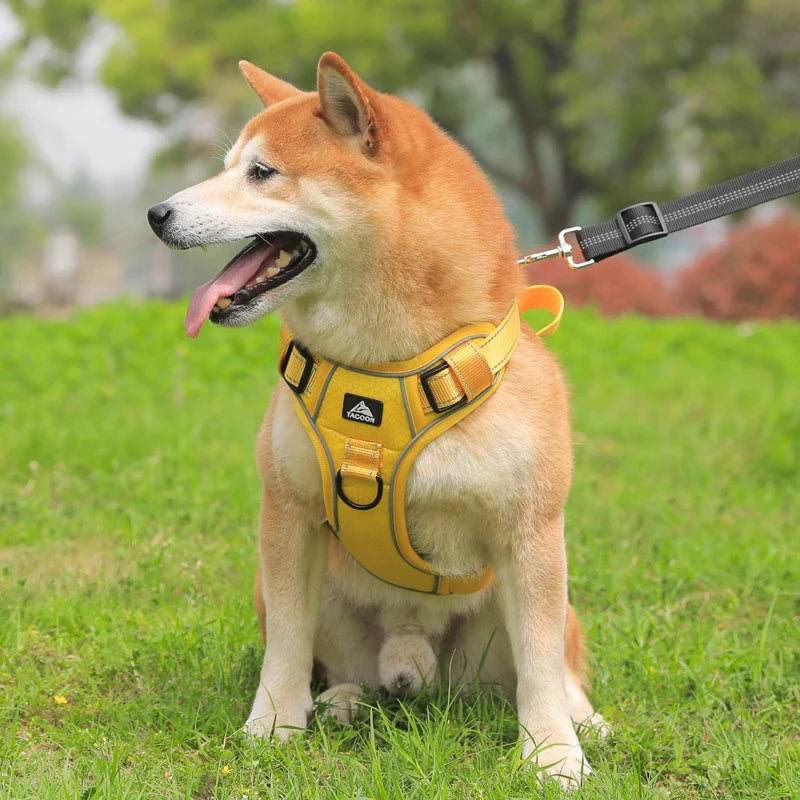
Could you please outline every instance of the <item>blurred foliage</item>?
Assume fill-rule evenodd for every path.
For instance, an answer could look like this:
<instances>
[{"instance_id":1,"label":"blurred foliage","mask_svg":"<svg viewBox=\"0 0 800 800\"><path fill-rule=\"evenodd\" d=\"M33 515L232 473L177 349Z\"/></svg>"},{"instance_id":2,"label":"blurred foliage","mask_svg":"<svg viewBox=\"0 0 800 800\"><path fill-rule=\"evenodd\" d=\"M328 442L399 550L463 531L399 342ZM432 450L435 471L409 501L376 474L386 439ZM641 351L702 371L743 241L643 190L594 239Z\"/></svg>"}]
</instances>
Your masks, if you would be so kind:
<instances>
[{"instance_id":1,"label":"blurred foliage","mask_svg":"<svg viewBox=\"0 0 800 800\"><path fill-rule=\"evenodd\" d=\"M7 242L6 234L9 232L11 223L16 221L23 173L29 162L30 156L21 132L12 116L4 112L0 116L0 206L3 210L3 214L0 218L0 236ZM13 73L17 52L15 48L9 47L0 53L0 90L4 87L9 78Z\"/></svg>"},{"instance_id":2,"label":"blurred foliage","mask_svg":"<svg viewBox=\"0 0 800 800\"><path fill-rule=\"evenodd\" d=\"M29 162L29 154L21 135L13 121L5 117L0 117L0 207L3 211L0 215L0 240L4 244L0 253L0 286L4 283L5 273L12 259L19 255L28 239L33 223L26 215L21 194L22 177ZM2 311L2 300L0 296L0 311Z\"/></svg>"},{"instance_id":3,"label":"blurred foliage","mask_svg":"<svg viewBox=\"0 0 800 800\"><path fill-rule=\"evenodd\" d=\"M527 277L530 283L552 284L562 292L569 308L590 305L602 315L612 317L633 313L648 317L676 316L685 310L678 305L663 274L657 270L649 269L627 251L605 260L595 269L579 270L565 269L563 262L555 259L528 267Z\"/></svg>"},{"instance_id":4,"label":"blurred foliage","mask_svg":"<svg viewBox=\"0 0 800 800\"><path fill-rule=\"evenodd\" d=\"M5 213L10 206L14 205L19 194L21 176L27 161L27 151L20 135L12 121L0 117L0 204ZM0 225L2 225L2 217L0 217Z\"/></svg>"},{"instance_id":5,"label":"blurred foliage","mask_svg":"<svg viewBox=\"0 0 800 800\"><path fill-rule=\"evenodd\" d=\"M686 312L715 319L740 320L800 318L800 216L784 215L768 221L744 226L735 231L719 246L701 256L681 273L675 288L679 307Z\"/></svg>"},{"instance_id":6,"label":"blurred foliage","mask_svg":"<svg viewBox=\"0 0 800 800\"><path fill-rule=\"evenodd\" d=\"M185 103L199 101L218 110L222 124L238 123L253 105L236 73L236 61L244 57L305 88L314 86L314 67L322 50L336 49L373 84L385 91L404 91L425 104L438 120L469 144L487 171L534 202L549 233L572 222L578 198L595 197L605 212L639 199L664 199L795 154L800 121L800 28L795 24L796 0L666 0L635 4L622 0L380 0L370 3L343 0L9 0L25 27L28 42L44 38L51 46L40 66L47 79L68 74L76 52L98 16L113 22L122 33L102 67L102 80L116 92L124 112L166 123Z\"/></svg>"},{"instance_id":7,"label":"blurred foliage","mask_svg":"<svg viewBox=\"0 0 800 800\"><path fill-rule=\"evenodd\" d=\"M103 203L91 181L86 175L79 175L71 180L59 182L53 186L51 199L47 206L38 210L38 216L49 230L64 226L72 230L84 246L98 245L107 240L109 222L107 218L110 207L109 202Z\"/></svg>"},{"instance_id":8,"label":"blurred foliage","mask_svg":"<svg viewBox=\"0 0 800 800\"><path fill-rule=\"evenodd\" d=\"M94 245L101 244L105 239L107 234L103 208L99 204L97 200L91 197L71 197L67 196L61 205L61 215L63 222L76 232L84 245Z\"/></svg>"}]
</instances>

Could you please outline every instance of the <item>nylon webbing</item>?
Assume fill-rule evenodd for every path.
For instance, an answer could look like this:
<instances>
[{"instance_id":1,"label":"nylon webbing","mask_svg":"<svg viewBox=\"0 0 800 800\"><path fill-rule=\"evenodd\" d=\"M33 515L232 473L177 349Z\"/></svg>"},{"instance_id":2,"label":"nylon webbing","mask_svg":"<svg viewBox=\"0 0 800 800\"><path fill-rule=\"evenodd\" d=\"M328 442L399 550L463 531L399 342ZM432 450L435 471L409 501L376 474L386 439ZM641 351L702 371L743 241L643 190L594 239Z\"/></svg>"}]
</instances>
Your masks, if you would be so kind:
<instances>
[{"instance_id":1,"label":"nylon webbing","mask_svg":"<svg viewBox=\"0 0 800 800\"><path fill-rule=\"evenodd\" d=\"M598 261L647 241L742 210L800 191L800 155L785 161L735 178L662 205L650 202L636 204L620 211L614 219L576 231L576 238L586 260Z\"/></svg>"},{"instance_id":2,"label":"nylon webbing","mask_svg":"<svg viewBox=\"0 0 800 800\"><path fill-rule=\"evenodd\" d=\"M444 364L420 375L420 388L422 401L439 414L470 401L491 385L496 375L507 363L516 347L520 332L519 308L515 305L493 332L479 343L465 342L452 350L444 359Z\"/></svg>"}]
</instances>

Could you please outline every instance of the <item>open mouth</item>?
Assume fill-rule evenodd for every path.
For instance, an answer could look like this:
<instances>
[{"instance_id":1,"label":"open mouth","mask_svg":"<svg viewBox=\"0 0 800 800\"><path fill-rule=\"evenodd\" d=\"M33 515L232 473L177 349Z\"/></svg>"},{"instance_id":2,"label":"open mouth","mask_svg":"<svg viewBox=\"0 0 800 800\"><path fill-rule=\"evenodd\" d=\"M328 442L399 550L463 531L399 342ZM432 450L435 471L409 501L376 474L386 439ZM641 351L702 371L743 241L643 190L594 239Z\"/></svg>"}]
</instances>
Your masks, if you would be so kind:
<instances>
[{"instance_id":1,"label":"open mouth","mask_svg":"<svg viewBox=\"0 0 800 800\"><path fill-rule=\"evenodd\" d=\"M210 318L213 323L223 323L243 311L261 295L287 282L301 273L315 260L317 253L314 243L304 235L294 232L275 232L256 235L223 269L215 278L196 289L190 301L185 320L185 331L191 337L196 337L205 320Z\"/></svg>"}]
</instances>

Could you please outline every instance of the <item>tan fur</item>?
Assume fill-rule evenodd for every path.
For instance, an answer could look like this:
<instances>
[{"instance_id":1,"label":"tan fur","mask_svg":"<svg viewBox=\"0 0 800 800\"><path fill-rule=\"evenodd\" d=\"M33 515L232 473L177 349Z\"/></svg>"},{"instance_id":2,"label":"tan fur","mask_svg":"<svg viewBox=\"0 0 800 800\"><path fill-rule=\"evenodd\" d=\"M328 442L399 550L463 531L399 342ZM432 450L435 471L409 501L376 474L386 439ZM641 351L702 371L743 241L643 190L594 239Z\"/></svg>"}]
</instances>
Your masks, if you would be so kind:
<instances>
[{"instance_id":1,"label":"tan fur","mask_svg":"<svg viewBox=\"0 0 800 800\"><path fill-rule=\"evenodd\" d=\"M565 633L565 658L567 667L576 677L581 685L586 687L588 683L586 659L587 649L579 621L572 605L568 603ZM254 606L256 611L262 643L266 645L266 616L260 567L256 567L254 590Z\"/></svg>"},{"instance_id":2,"label":"tan fur","mask_svg":"<svg viewBox=\"0 0 800 800\"><path fill-rule=\"evenodd\" d=\"M572 605L568 603L565 633L565 654L567 666L583 686L587 686L588 680L586 659L587 649L579 621ZM257 598L256 603L257 612L259 607Z\"/></svg>"},{"instance_id":3,"label":"tan fur","mask_svg":"<svg viewBox=\"0 0 800 800\"><path fill-rule=\"evenodd\" d=\"M260 567L256 567L256 571L254 589L254 606L256 611L262 643L266 645L266 613L263 594L263 590Z\"/></svg>"},{"instance_id":4,"label":"tan fur","mask_svg":"<svg viewBox=\"0 0 800 800\"><path fill-rule=\"evenodd\" d=\"M563 511L571 479L572 451L567 392L558 362L535 334L526 328L495 396L422 450L408 478L407 517L411 543L442 574L465 576L491 561L498 577L492 586L470 596L426 596L384 584L368 575L322 526L325 515L319 470L311 443L296 417L290 390L279 381L258 437L256 455L263 484L260 565L256 580L255 603L266 646L261 681L246 729L255 734L287 736L291 727L303 727L313 705L308 685L315 658L336 686L326 696L341 699L339 717L350 713L357 684L382 682L392 690L417 692L425 679L477 680L495 685L517 700L524 754L567 786L588 771L572 723L602 723L583 693L584 644L575 612L567 603ZM259 297L253 313L259 316L279 308L296 335L312 352L356 366L412 357L469 322L502 320L524 286L515 256L514 233L490 184L468 153L409 102L373 91L338 56L328 53L320 59L317 93L301 92L245 63L241 69L268 108L249 122L229 154L223 174L171 197L176 235L193 230L191 243L238 238L261 231L287 229L304 232L318 244L318 263L282 287ZM255 156L279 170L267 185L255 187L246 179L247 166Z\"/></svg>"}]
</instances>

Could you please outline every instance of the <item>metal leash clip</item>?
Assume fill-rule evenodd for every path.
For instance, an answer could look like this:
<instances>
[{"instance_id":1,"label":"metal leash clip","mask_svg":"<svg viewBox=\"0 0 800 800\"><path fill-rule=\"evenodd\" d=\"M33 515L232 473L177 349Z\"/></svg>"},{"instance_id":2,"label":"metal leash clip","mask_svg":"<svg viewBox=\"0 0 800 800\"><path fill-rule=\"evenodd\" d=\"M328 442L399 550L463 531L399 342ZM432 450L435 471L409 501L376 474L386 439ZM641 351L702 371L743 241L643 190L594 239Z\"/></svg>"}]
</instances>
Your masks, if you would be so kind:
<instances>
[{"instance_id":1,"label":"metal leash clip","mask_svg":"<svg viewBox=\"0 0 800 800\"><path fill-rule=\"evenodd\" d=\"M592 259L578 263L574 262L573 255L574 250L572 245L566 239L566 235L580 231L581 227L577 226L562 230L558 236L559 246L552 249L531 254L525 256L517 262L520 266L541 261L555 257L559 257L566 258L568 265L574 269L580 269L591 265L596 262Z\"/></svg>"}]
</instances>

